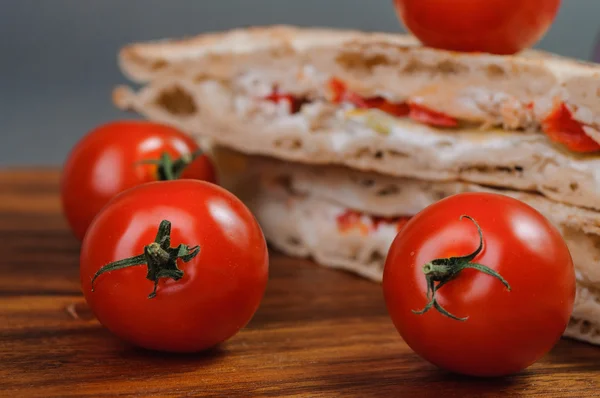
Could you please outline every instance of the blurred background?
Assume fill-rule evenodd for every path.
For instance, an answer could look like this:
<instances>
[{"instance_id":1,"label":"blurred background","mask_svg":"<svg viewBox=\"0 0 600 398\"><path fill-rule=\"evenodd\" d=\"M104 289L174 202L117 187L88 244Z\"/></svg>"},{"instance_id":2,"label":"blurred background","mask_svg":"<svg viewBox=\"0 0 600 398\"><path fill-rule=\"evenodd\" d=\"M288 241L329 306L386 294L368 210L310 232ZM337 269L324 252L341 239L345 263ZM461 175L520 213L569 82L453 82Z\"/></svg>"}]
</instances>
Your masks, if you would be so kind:
<instances>
[{"instance_id":1,"label":"blurred background","mask_svg":"<svg viewBox=\"0 0 600 398\"><path fill-rule=\"evenodd\" d=\"M135 41L185 36L204 32L251 25L278 24L292 24L304 26L324 26L395 32L403 32L390 0L109 0L0 0L0 158L0 166L21 165L60 165L75 142L96 125L113 119L133 116L114 110L110 96L113 85L125 82L117 67L116 54L122 45ZM536 47L563 55L592 61L600 26L600 0L563 0L562 8L550 32Z\"/></svg>"}]
</instances>

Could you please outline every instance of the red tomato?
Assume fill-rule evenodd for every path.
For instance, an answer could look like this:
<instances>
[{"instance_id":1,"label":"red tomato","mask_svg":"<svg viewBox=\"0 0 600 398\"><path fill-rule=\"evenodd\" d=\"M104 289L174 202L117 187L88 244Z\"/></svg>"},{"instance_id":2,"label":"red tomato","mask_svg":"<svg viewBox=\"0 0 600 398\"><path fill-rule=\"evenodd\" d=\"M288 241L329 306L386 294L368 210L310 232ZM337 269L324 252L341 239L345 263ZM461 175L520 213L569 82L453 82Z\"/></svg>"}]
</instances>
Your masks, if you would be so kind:
<instances>
[{"instance_id":1,"label":"red tomato","mask_svg":"<svg viewBox=\"0 0 600 398\"><path fill-rule=\"evenodd\" d=\"M558 230L536 210L517 200L503 195L483 193L467 193L448 197L428 207L411 219L398 234L389 251L384 270L383 287L386 304L393 322L406 343L420 356L439 367L463 374L481 376L499 376L517 372L531 365L549 351L562 335L569 321L575 297L575 274L570 253ZM478 252L479 241L478 224L481 228L483 248Z\"/></svg>"},{"instance_id":2,"label":"red tomato","mask_svg":"<svg viewBox=\"0 0 600 398\"><path fill-rule=\"evenodd\" d=\"M399 18L408 30L412 33L426 46L456 51L481 52L500 54L512 54L532 46L544 36L554 20L560 6L560 0L521 0L515 1L495 0L393 0Z\"/></svg>"},{"instance_id":3,"label":"red tomato","mask_svg":"<svg viewBox=\"0 0 600 398\"><path fill-rule=\"evenodd\" d=\"M216 185L194 179L147 183L133 188L114 198L95 218L83 242L80 261L80 275L83 292L91 309L99 321L112 332L128 342L149 349L173 352L196 352L212 347L232 337L249 322L259 305L265 290L268 276L268 255L266 243L260 227L248 208L232 194ZM129 258L130 265L144 263L148 265L119 268L113 262ZM166 236L171 237L160 245L161 238ZM172 228L169 233L167 220Z\"/></svg>"},{"instance_id":4,"label":"red tomato","mask_svg":"<svg viewBox=\"0 0 600 398\"><path fill-rule=\"evenodd\" d=\"M199 148L193 139L172 127L145 121L122 121L105 124L95 129L85 136L73 149L69 155L63 170L61 185L61 197L64 213L75 235L81 240L94 217L110 199L120 192L142 183L175 177L198 179L216 183L215 173L211 160L205 155L194 157ZM142 163L152 161L162 161L160 165ZM170 171L174 176L168 176Z\"/></svg>"}]
</instances>

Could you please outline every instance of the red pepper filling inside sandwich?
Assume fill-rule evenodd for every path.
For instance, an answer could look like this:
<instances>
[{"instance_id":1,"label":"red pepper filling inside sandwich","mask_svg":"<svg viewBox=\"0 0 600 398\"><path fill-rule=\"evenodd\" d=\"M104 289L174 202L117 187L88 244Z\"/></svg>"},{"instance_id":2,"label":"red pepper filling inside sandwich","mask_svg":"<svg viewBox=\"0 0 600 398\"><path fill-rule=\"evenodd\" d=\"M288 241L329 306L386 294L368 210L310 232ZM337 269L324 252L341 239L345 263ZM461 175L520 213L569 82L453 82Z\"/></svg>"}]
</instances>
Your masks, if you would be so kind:
<instances>
[{"instance_id":1,"label":"red pepper filling inside sandwich","mask_svg":"<svg viewBox=\"0 0 600 398\"><path fill-rule=\"evenodd\" d=\"M353 92L349 91L344 83L338 79L334 78L329 81L329 88L332 93L332 102L336 103L349 102L361 109L378 109L393 116L400 117L408 117L418 122L434 126L445 127L454 127L458 126L458 120L442 113L434 111L420 105L408 102L403 102L397 103L391 102L382 97L378 97L364 98Z\"/></svg>"},{"instance_id":2,"label":"red pepper filling inside sandwich","mask_svg":"<svg viewBox=\"0 0 600 398\"><path fill-rule=\"evenodd\" d=\"M567 147L571 151L583 153L600 151L600 145L586 134L581 123L573 119L572 114L564 103L560 103L542 123L543 132L553 141L561 144Z\"/></svg>"},{"instance_id":3,"label":"red pepper filling inside sandwich","mask_svg":"<svg viewBox=\"0 0 600 398\"><path fill-rule=\"evenodd\" d=\"M345 102L353 104L357 109L376 109L395 117L408 117L416 122L436 127L454 128L459 126L459 120L453 117L412 102L392 102L382 97L364 97L348 89L346 84L341 79L333 78L328 81L328 88L331 94L330 100L336 104ZM570 111L565 104L561 103L541 122L542 131L553 141L563 145L573 152L584 153L596 152L600 151L600 145L585 133L582 124L574 119ZM289 105L289 113L294 114L300 112L302 106L310 101L309 99L281 93L275 88L273 92L263 99L278 103L285 102ZM529 103L526 108L532 109L535 104Z\"/></svg>"},{"instance_id":4,"label":"red pepper filling inside sandwich","mask_svg":"<svg viewBox=\"0 0 600 398\"><path fill-rule=\"evenodd\" d=\"M392 225L396 224L396 230L400 231L405 224L412 218L408 216L390 217L368 216L370 223L365 223L363 220L364 214L360 212L352 210L347 210L336 218L338 229L341 233L348 232L354 229L358 229L363 235L367 235L371 231L376 231L382 224Z\"/></svg>"},{"instance_id":5,"label":"red pepper filling inside sandwich","mask_svg":"<svg viewBox=\"0 0 600 398\"><path fill-rule=\"evenodd\" d=\"M284 94L280 93L276 87L272 93L264 98L266 100L273 101L271 102L279 103L283 102L288 104L289 113L293 114L298 113L304 104L310 102L310 101L304 98L300 98L289 94Z\"/></svg>"}]
</instances>

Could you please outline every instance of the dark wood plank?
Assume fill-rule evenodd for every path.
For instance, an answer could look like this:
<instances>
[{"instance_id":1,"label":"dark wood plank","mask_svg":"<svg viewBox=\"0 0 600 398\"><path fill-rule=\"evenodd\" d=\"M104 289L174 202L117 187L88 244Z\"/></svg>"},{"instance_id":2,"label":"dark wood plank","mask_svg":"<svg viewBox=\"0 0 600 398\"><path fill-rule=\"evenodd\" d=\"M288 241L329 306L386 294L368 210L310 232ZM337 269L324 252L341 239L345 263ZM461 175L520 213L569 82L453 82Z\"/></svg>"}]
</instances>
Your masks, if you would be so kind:
<instances>
[{"instance_id":1,"label":"dark wood plank","mask_svg":"<svg viewBox=\"0 0 600 398\"><path fill-rule=\"evenodd\" d=\"M0 359L0 395L25 397L78 396L340 396L389 396L448 397L509 395L551 397L579 397L600 396L600 348L568 340L562 340L548 356L522 374L507 378L490 380L461 377L441 371L419 359L400 339L387 316L379 286L351 275L321 268L307 261L291 259L272 252L270 282L262 306L249 326L228 342L213 351L199 355L168 355L144 351L122 343L100 326L87 309L79 291L78 272L78 242L71 236L61 215L57 193L58 173L46 170L13 170L0 172Z\"/></svg>"}]
</instances>

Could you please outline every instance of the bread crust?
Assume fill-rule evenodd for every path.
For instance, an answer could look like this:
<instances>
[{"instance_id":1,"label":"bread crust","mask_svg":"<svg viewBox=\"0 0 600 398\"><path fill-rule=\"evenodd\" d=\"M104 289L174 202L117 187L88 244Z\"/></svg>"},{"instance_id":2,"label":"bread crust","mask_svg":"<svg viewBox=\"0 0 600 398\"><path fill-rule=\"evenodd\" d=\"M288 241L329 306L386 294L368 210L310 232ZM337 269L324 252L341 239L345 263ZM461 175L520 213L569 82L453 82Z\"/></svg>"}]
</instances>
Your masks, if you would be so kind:
<instances>
[{"instance_id":1,"label":"bread crust","mask_svg":"<svg viewBox=\"0 0 600 398\"><path fill-rule=\"evenodd\" d=\"M573 113L575 119L588 127L591 137L600 141L600 69L598 65L568 59L544 52L531 50L512 56L450 52L420 46L412 37L405 35L316 28L304 28L278 25L274 26L255 27L200 35L179 40L166 40L128 45L119 53L119 63L124 73L135 82L142 83L185 74L223 80L228 80L253 70L262 70L264 76L272 76L275 84L282 72L296 71L299 65L310 66L321 73L343 79L351 89L363 95L383 94L393 100L416 99L448 114L473 118L478 115L463 99L477 96L500 95L507 101L517 101L521 106L534 103L535 119L538 125L550 113L557 102L564 102ZM497 123L512 122L487 111L478 117Z\"/></svg>"}]
</instances>

